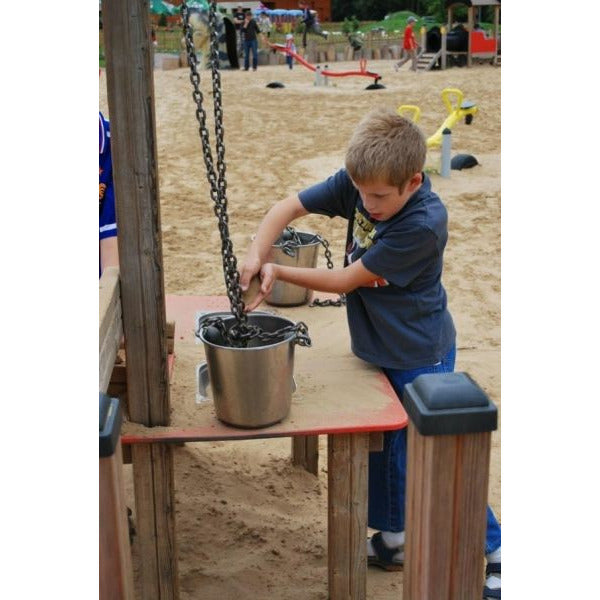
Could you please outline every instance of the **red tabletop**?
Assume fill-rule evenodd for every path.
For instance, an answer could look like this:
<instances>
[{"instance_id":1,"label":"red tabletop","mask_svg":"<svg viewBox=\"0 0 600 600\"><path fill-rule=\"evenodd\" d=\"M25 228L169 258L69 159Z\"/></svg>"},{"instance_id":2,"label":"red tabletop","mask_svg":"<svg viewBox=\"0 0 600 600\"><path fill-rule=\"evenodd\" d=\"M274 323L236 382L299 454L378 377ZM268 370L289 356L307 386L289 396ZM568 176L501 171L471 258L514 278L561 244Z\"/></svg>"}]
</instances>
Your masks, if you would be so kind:
<instances>
[{"instance_id":1,"label":"red tabletop","mask_svg":"<svg viewBox=\"0 0 600 600\"><path fill-rule=\"evenodd\" d=\"M304 321L308 326L313 345L307 348L296 346L294 372L297 389L293 395L290 413L283 421L269 427L256 429L241 429L224 424L217 419L212 406L207 410L198 410L189 426L148 428L132 423L124 423L122 439L123 444L174 441L202 441L262 438L341 433L387 431L406 427L408 418L391 385L380 370L354 356L351 352L345 307L310 307L306 306L289 308L273 307L263 304L259 309L282 315L294 321ZM197 312L229 310L229 300L222 296L188 296L166 295L167 320L176 322L175 355L181 344L194 345L198 355L198 363L204 360L203 345L195 343L194 330Z\"/></svg>"}]
</instances>

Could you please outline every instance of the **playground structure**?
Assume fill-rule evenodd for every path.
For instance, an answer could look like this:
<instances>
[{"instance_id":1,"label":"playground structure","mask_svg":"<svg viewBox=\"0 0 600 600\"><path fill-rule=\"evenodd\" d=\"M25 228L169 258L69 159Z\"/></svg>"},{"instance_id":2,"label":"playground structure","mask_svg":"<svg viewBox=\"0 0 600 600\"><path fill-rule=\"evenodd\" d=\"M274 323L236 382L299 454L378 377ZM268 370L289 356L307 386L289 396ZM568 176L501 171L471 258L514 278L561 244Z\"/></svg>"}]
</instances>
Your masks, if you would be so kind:
<instances>
[{"instance_id":1,"label":"playground structure","mask_svg":"<svg viewBox=\"0 0 600 600\"><path fill-rule=\"evenodd\" d=\"M328 69L321 69L317 64L317 67L306 60L300 55L284 45L280 44L269 43L269 47L272 49L293 57L298 63L313 72L319 72L322 78L333 77L343 77L362 76L374 79L374 83L367 87L370 89L381 89L385 87L379 83L381 79L381 75L366 70L367 61L364 59L359 60L359 70L351 71L332 71Z\"/></svg>"},{"instance_id":2,"label":"playground structure","mask_svg":"<svg viewBox=\"0 0 600 600\"><path fill-rule=\"evenodd\" d=\"M444 130L449 129L451 131L455 124L464 119L466 125L470 125L478 111L478 108L474 102L464 100L464 96L462 91L456 88L444 88L441 93L442 100L447 110L448 114L446 118L433 135L427 138L427 149L434 149L440 147ZM410 114L415 124L419 121L421 113L420 108L414 105L400 105L397 109L397 114L402 115Z\"/></svg>"},{"instance_id":3,"label":"playground structure","mask_svg":"<svg viewBox=\"0 0 600 600\"><path fill-rule=\"evenodd\" d=\"M500 43L499 32L500 10L500 0L446 0L445 5L447 12L447 25L443 27L432 27L428 32L424 27L420 30L422 51L419 56L418 69L423 70L429 70L437 67L443 69L453 65L472 67L473 60L489 60L495 65L500 65ZM475 10L486 6L492 6L494 10L494 28L492 36L488 37L485 31L475 28ZM455 8L461 5L466 5L468 9L468 18L466 26L460 24L453 26L453 13Z\"/></svg>"},{"instance_id":4,"label":"playground structure","mask_svg":"<svg viewBox=\"0 0 600 600\"><path fill-rule=\"evenodd\" d=\"M175 503L173 443L184 441L190 443L209 440L194 430L176 431L171 428L166 309L163 270L152 57L146 0L103 0L106 41L106 68L119 238L119 269L106 269L100 281L99 388L105 392L122 335L126 339L128 412L139 433L121 439L131 450L134 484L138 551L140 555L140 598L167 600L179 598ZM405 598L426 600L432 588L447 598L481 597L482 582L481 561L490 448L490 431L495 428L494 410L487 410L488 420L474 429L455 431L450 427L434 432L421 427L418 407L411 415L417 422L409 437L410 453L408 492L411 519L419 525L413 540L407 527L407 554L405 569ZM270 430L264 436L293 436L294 464L304 464L313 473L318 455L317 434L328 433L329 513L329 597L333 600L366 598L366 487L369 450L380 449L383 430L405 425L398 400L389 404L394 418L385 423L345 423L336 431L323 426L293 431L289 422L284 430ZM134 597L122 493L112 494L111 523L101 519L101 562L110 558L112 549L118 547L122 556L118 567L103 580L101 599ZM120 476L120 450L117 443L115 451L101 458L101 503L107 488L123 488ZM198 307L198 298L179 297L178 303ZM233 428L228 434L243 440L248 433ZM426 395L427 389L415 392L415 403ZM490 408L478 392L478 407ZM322 415L314 410L312 418L320 421ZM470 535L458 537L458 532L469 530ZM453 406L463 409L452 397ZM218 425L210 422L205 431Z\"/></svg>"}]
</instances>

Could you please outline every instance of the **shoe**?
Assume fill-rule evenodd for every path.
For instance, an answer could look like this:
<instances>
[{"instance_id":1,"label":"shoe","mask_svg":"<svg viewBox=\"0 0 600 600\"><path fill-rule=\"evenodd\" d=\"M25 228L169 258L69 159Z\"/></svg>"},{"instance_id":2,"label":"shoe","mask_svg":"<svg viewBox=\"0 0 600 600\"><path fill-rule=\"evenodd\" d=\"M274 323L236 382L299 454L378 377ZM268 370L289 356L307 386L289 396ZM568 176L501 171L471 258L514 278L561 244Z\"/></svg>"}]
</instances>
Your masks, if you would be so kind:
<instances>
[{"instance_id":1,"label":"shoe","mask_svg":"<svg viewBox=\"0 0 600 600\"><path fill-rule=\"evenodd\" d=\"M398 552L404 552L404 544L395 548L388 548L383 539L381 532L377 532L370 538L372 547L375 552L375 555L368 555L368 566L376 566L387 571L398 571L403 569L403 559L393 559Z\"/></svg>"},{"instance_id":2,"label":"shoe","mask_svg":"<svg viewBox=\"0 0 600 600\"><path fill-rule=\"evenodd\" d=\"M495 599L501 599L501 588L491 588L485 585L483 591L483 600ZM492 575L501 575L501 563L488 563L486 567L486 578Z\"/></svg>"}]
</instances>

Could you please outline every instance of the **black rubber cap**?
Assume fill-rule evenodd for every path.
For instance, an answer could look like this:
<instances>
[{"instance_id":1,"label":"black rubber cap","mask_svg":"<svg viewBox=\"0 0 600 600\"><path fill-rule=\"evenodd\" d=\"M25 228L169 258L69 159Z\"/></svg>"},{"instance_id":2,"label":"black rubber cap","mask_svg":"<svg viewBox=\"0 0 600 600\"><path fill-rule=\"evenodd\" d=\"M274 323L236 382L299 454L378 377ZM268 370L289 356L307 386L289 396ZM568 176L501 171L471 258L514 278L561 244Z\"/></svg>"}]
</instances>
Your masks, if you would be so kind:
<instances>
[{"instance_id":1,"label":"black rubber cap","mask_svg":"<svg viewBox=\"0 0 600 600\"><path fill-rule=\"evenodd\" d=\"M112 456L114 453L119 439L122 419L120 403L117 398L112 398L101 392L99 394L99 454L100 458Z\"/></svg>"},{"instance_id":2,"label":"black rubber cap","mask_svg":"<svg viewBox=\"0 0 600 600\"><path fill-rule=\"evenodd\" d=\"M422 435L463 434L497 430L497 409L484 392L468 374L460 373L448 373L426 374L418 376L412 383L405 386L403 396L403 404L412 422Z\"/></svg>"},{"instance_id":3,"label":"black rubber cap","mask_svg":"<svg viewBox=\"0 0 600 600\"><path fill-rule=\"evenodd\" d=\"M479 164L477 160L474 156L465 154L456 154L451 160L451 169L456 170L461 170L467 168L471 168Z\"/></svg>"}]
</instances>

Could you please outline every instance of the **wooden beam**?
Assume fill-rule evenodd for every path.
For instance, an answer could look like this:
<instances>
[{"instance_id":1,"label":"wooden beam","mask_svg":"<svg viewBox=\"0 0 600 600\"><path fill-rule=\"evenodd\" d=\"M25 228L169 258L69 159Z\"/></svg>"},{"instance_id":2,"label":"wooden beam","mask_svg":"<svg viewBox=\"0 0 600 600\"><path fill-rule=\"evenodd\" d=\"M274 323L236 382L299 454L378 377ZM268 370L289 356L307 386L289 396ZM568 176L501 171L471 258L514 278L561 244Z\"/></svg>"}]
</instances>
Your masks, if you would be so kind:
<instances>
[{"instance_id":1,"label":"wooden beam","mask_svg":"<svg viewBox=\"0 0 600 600\"><path fill-rule=\"evenodd\" d=\"M473 31L474 27L474 10L475 10L473 6L468 6L468 36L467 63L467 67L471 67L473 62L472 55L471 35Z\"/></svg>"},{"instance_id":2,"label":"wooden beam","mask_svg":"<svg viewBox=\"0 0 600 600\"><path fill-rule=\"evenodd\" d=\"M123 483L121 445L119 441L115 452L111 456L100 458L99 463L99 590L101 599L128 600L135 600L130 546Z\"/></svg>"},{"instance_id":3,"label":"wooden beam","mask_svg":"<svg viewBox=\"0 0 600 600\"><path fill-rule=\"evenodd\" d=\"M131 421L149 425L167 425L169 421L169 393L166 340L166 323L156 147L153 74L148 5L147 0L103 0L103 16L109 113L111 124L111 144L117 218L123 316L128 366L128 401Z\"/></svg>"},{"instance_id":4,"label":"wooden beam","mask_svg":"<svg viewBox=\"0 0 600 600\"><path fill-rule=\"evenodd\" d=\"M126 343L128 408L131 421L148 426L169 425L170 417L166 324L154 104L153 63L148 4L148 0L103 0L103 17L109 114L111 125L111 145L119 246L123 324ZM157 600L176 600L179 596L174 514L174 486L172 449L165 444L143 445L132 449L138 542L142 555L142 597Z\"/></svg>"},{"instance_id":5,"label":"wooden beam","mask_svg":"<svg viewBox=\"0 0 600 600\"><path fill-rule=\"evenodd\" d=\"M104 270L99 283L99 391L106 392L109 384L119 345L123 333L119 278L119 270L115 267L110 267Z\"/></svg>"},{"instance_id":6,"label":"wooden beam","mask_svg":"<svg viewBox=\"0 0 600 600\"><path fill-rule=\"evenodd\" d=\"M406 538L403 597L412 600L428 600L439 597L449 600L459 600L463 598L481 598L483 583L483 557L485 542L487 488L490 452L490 432L458 435L422 436L411 423L408 434Z\"/></svg>"},{"instance_id":7,"label":"wooden beam","mask_svg":"<svg viewBox=\"0 0 600 600\"><path fill-rule=\"evenodd\" d=\"M367 537L367 505L369 433L358 434L336 434L328 436L328 552L329 596L330 600L362 600L366 599Z\"/></svg>"},{"instance_id":8,"label":"wooden beam","mask_svg":"<svg viewBox=\"0 0 600 600\"><path fill-rule=\"evenodd\" d=\"M318 475L319 439L317 434L312 436L292 436L292 464L301 467L316 476Z\"/></svg>"},{"instance_id":9,"label":"wooden beam","mask_svg":"<svg viewBox=\"0 0 600 600\"><path fill-rule=\"evenodd\" d=\"M139 444L131 447L133 468L136 514L136 541L139 545L141 576L141 598L150 598L158 600L176 600L179 596L177 560L177 548L175 536L174 503L174 474L172 448L166 444Z\"/></svg>"},{"instance_id":10,"label":"wooden beam","mask_svg":"<svg viewBox=\"0 0 600 600\"><path fill-rule=\"evenodd\" d=\"M499 52L500 45L499 36L499 20L500 6L494 6L494 37L496 41L496 54L495 61L496 63Z\"/></svg>"}]
</instances>

